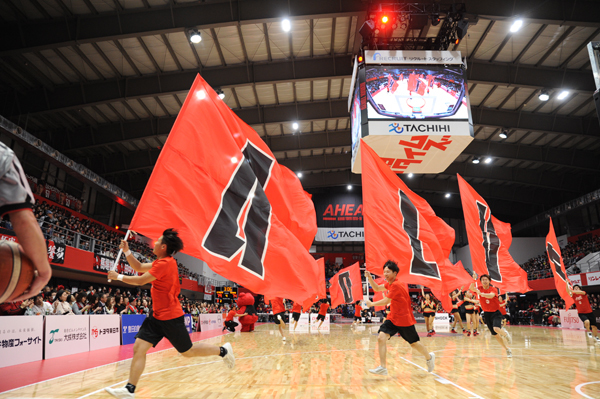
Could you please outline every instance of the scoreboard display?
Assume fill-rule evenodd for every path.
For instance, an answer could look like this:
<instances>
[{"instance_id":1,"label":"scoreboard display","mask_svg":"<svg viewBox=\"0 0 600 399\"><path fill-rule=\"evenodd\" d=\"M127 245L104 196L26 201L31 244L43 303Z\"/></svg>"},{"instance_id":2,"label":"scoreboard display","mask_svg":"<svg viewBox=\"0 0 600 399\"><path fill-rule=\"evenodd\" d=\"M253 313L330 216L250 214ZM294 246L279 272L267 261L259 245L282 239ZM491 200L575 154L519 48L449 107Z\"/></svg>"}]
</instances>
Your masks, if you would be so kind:
<instances>
[{"instance_id":1,"label":"scoreboard display","mask_svg":"<svg viewBox=\"0 0 600 399\"><path fill-rule=\"evenodd\" d=\"M237 301L237 296L238 294L237 287L232 287L225 286L221 287L217 287L215 294L215 303L222 304L224 303L231 304Z\"/></svg>"}]
</instances>

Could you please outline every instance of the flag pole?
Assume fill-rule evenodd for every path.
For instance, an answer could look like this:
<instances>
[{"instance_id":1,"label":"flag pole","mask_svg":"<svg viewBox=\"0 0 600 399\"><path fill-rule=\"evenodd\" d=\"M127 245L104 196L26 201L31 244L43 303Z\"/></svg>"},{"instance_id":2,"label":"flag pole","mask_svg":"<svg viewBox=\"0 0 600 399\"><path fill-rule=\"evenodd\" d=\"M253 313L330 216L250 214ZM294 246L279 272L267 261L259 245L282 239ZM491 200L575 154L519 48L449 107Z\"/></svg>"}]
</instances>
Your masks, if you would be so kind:
<instances>
[{"instance_id":1,"label":"flag pole","mask_svg":"<svg viewBox=\"0 0 600 399\"><path fill-rule=\"evenodd\" d=\"M119 251L115 260L112 267L111 267L110 271L114 271L115 270L123 252L122 247ZM127 230L124 240L127 241L129 237L131 230ZM108 279L109 284L111 280L112 279Z\"/></svg>"}]
</instances>

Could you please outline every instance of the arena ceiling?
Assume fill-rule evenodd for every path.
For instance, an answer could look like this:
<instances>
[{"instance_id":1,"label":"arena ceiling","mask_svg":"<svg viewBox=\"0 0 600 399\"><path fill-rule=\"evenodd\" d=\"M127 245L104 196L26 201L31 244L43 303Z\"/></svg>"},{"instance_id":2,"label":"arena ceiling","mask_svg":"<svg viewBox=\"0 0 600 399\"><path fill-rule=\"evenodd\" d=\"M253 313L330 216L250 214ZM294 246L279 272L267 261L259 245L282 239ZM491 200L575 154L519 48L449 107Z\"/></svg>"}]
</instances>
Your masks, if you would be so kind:
<instances>
[{"instance_id":1,"label":"arena ceiling","mask_svg":"<svg viewBox=\"0 0 600 399\"><path fill-rule=\"evenodd\" d=\"M223 89L225 102L267 142L281 164L303 174L301 181L308 191L360 183L360 176L350 173L351 141L347 99L351 82L352 60L361 45L358 30L363 23L369 2L360 0L202 0L7 0L0 3L0 114L139 199L157 158L197 72L215 88ZM592 1L532 1L465 0L468 13L478 17L478 24L469 27L467 36L451 49L461 51L468 61L469 90L476 138L445 172L435 175L420 175L404 180L444 215L451 216L460 212L459 196L444 197L447 192L458 193L456 172L466 178L489 202L496 215L514 223L600 187L600 127L592 99L594 85L586 46L589 41L600 40L600 3ZM441 25L400 32L404 36L435 37ZM201 30L202 42L193 45L187 37L190 28ZM508 31L516 15L525 21L516 34ZM284 32L280 25L283 17L291 19L291 32ZM545 88L551 100L542 103L537 97ZM491 158L491 163L472 164L474 157ZM557 98L564 89L570 91L566 99ZM296 120L300 126L296 132L291 126ZM498 135L505 129L506 140Z\"/></svg>"}]
</instances>

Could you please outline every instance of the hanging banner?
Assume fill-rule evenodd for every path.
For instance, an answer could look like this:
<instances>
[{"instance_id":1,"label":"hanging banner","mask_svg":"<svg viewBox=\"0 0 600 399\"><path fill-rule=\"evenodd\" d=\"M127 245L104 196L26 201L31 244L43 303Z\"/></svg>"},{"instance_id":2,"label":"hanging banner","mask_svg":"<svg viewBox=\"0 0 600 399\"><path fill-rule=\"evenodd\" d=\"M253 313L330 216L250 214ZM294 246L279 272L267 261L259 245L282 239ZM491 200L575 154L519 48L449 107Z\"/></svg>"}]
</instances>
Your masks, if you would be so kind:
<instances>
[{"instance_id":1,"label":"hanging banner","mask_svg":"<svg viewBox=\"0 0 600 399\"><path fill-rule=\"evenodd\" d=\"M45 343L45 359L49 359L89 351L89 315L68 316L58 315L45 316L45 333L44 337Z\"/></svg>"},{"instance_id":2,"label":"hanging banner","mask_svg":"<svg viewBox=\"0 0 600 399\"><path fill-rule=\"evenodd\" d=\"M131 344L135 342L135 337L144 320L146 317L146 315L127 315L125 314L121 316L122 318L122 345L126 345Z\"/></svg>"},{"instance_id":3,"label":"hanging banner","mask_svg":"<svg viewBox=\"0 0 600 399\"><path fill-rule=\"evenodd\" d=\"M42 360L43 321L43 316L1 316L0 321L0 368L29 362Z\"/></svg>"},{"instance_id":4,"label":"hanging banner","mask_svg":"<svg viewBox=\"0 0 600 399\"><path fill-rule=\"evenodd\" d=\"M363 228L362 196L357 193L344 193L342 194L314 194L312 198L315 208L317 219L317 226L321 228L330 227L340 228L355 227Z\"/></svg>"},{"instance_id":5,"label":"hanging banner","mask_svg":"<svg viewBox=\"0 0 600 399\"><path fill-rule=\"evenodd\" d=\"M90 323L90 340L89 351L94 350L117 346L119 346L121 342L120 329L120 315L89 315Z\"/></svg>"},{"instance_id":6,"label":"hanging banner","mask_svg":"<svg viewBox=\"0 0 600 399\"><path fill-rule=\"evenodd\" d=\"M48 259L50 263L60 264L64 264L65 261L66 243L56 242L52 240L47 240L47 245Z\"/></svg>"}]
</instances>

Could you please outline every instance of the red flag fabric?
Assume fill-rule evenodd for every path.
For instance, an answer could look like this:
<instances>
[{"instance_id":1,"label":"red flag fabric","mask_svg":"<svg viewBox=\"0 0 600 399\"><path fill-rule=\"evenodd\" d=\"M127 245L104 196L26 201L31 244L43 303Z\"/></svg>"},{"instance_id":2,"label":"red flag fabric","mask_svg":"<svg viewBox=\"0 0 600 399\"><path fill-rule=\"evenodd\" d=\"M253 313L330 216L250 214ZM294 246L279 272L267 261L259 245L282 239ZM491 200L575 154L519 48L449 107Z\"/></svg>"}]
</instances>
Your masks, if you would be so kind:
<instances>
[{"instance_id":1,"label":"red flag fabric","mask_svg":"<svg viewBox=\"0 0 600 399\"><path fill-rule=\"evenodd\" d=\"M253 129L241 121L198 74L188 95L156 164L131 223L131 229L154 239L159 237L164 229L172 227L178 229L185 246L184 252L208 263L213 271L257 293L301 301L317 291L317 265L306 249L308 242L312 242L316 231L314 207L310 208L308 198L294 175L279 165L269 148Z\"/></svg>"},{"instance_id":2,"label":"red flag fabric","mask_svg":"<svg viewBox=\"0 0 600 399\"><path fill-rule=\"evenodd\" d=\"M325 277L325 263L324 258L320 258L316 260L318 268L318 278L317 276L318 291L312 295L307 298L303 303L303 308L307 311L313 304L320 299L327 299L327 293Z\"/></svg>"},{"instance_id":3,"label":"red flag fabric","mask_svg":"<svg viewBox=\"0 0 600 399\"><path fill-rule=\"evenodd\" d=\"M349 267L342 269L330 279L330 283L331 307L334 308L344 303L346 304L350 304L363 299L363 293L362 282L359 264L357 261L355 264Z\"/></svg>"},{"instance_id":4,"label":"red flag fabric","mask_svg":"<svg viewBox=\"0 0 600 399\"><path fill-rule=\"evenodd\" d=\"M550 217L549 232L546 238L546 250L548 258L554 277L555 285L558 292L561 297L565 302L565 309L569 309L574 303L574 299L569 294L566 287L570 282L567 275L562 256L560 247L558 243L553 225L552 219Z\"/></svg>"},{"instance_id":5,"label":"red flag fabric","mask_svg":"<svg viewBox=\"0 0 600 399\"><path fill-rule=\"evenodd\" d=\"M388 291L375 291L374 294L373 301L371 302L376 302L384 298L384 297L387 292ZM385 278L381 277L373 279L378 285L382 285L386 282ZM385 310L386 306L375 306L375 311L380 311Z\"/></svg>"},{"instance_id":6,"label":"red flag fabric","mask_svg":"<svg viewBox=\"0 0 600 399\"><path fill-rule=\"evenodd\" d=\"M512 239L510 224L502 222L492 216L491 211L487 203L461 176L457 175L471 256L474 271L479 275L488 274L491 278L491 284L505 292L526 292L530 290L527 281L527 274L513 259L509 252Z\"/></svg>"},{"instance_id":7,"label":"red flag fabric","mask_svg":"<svg viewBox=\"0 0 600 399\"><path fill-rule=\"evenodd\" d=\"M440 301L444 309L445 310L450 313L452 310L452 302L449 293L458 288L468 289L473 280L470 275L468 279L463 276L468 275L468 274L464 268L462 262L460 261L453 265L449 260L445 267L446 273L444 273L443 280L444 290L432 290L432 292Z\"/></svg>"},{"instance_id":8,"label":"red flag fabric","mask_svg":"<svg viewBox=\"0 0 600 399\"><path fill-rule=\"evenodd\" d=\"M374 274L383 275L383 264L390 259L397 262L400 270L397 278L404 283L419 284L446 295L461 285L469 285L473 280L463 268L454 267L448 259L454 240L454 230L436 215L428 203L409 189L405 184L381 159L367 144L361 141L361 154L363 197L363 208L367 269Z\"/></svg>"}]
</instances>

